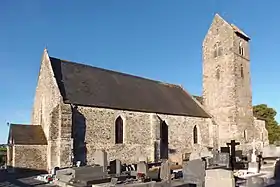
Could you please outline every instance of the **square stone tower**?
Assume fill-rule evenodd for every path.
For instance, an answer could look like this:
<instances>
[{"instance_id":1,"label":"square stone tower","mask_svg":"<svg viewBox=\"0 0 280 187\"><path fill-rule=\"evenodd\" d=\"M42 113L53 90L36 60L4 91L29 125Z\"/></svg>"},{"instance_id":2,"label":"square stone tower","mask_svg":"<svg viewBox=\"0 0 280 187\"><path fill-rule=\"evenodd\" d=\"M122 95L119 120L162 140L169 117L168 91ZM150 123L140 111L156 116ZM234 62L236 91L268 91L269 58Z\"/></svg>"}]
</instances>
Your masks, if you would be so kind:
<instances>
[{"instance_id":1,"label":"square stone tower","mask_svg":"<svg viewBox=\"0 0 280 187\"><path fill-rule=\"evenodd\" d=\"M254 123L252 103L252 97L250 71L250 66L249 43L250 38L243 32L234 25L227 22L217 14L216 14L205 38L203 42L203 103L205 107L212 116L218 127L217 128L216 141L219 146L223 146L232 139L239 141L242 145L253 140L254 134Z\"/></svg>"}]
</instances>

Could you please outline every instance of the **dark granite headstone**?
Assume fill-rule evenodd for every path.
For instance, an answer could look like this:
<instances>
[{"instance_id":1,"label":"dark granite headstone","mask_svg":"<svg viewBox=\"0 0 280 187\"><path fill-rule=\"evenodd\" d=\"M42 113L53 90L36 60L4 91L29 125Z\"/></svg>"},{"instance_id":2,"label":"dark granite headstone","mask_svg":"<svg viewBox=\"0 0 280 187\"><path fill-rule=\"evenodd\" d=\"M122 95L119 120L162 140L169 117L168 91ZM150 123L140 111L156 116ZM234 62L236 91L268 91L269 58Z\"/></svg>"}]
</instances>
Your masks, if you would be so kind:
<instances>
[{"instance_id":1,"label":"dark granite headstone","mask_svg":"<svg viewBox=\"0 0 280 187\"><path fill-rule=\"evenodd\" d=\"M235 152L235 156L240 158L241 159L243 157L242 152L242 150L236 150Z\"/></svg>"},{"instance_id":2,"label":"dark granite headstone","mask_svg":"<svg viewBox=\"0 0 280 187\"><path fill-rule=\"evenodd\" d=\"M117 159L116 160L110 161L110 170L109 174L121 174L121 161Z\"/></svg>"},{"instance_id":3,"label":"dark granite headstone","mask_svg":"<svg viewBox=\"0 0 280 187\"><path fill-rule=\"evenodd\" d=\"M221 153L230 153L230 148L228 147L221 147Z\"/></svg>"}]
</instances>

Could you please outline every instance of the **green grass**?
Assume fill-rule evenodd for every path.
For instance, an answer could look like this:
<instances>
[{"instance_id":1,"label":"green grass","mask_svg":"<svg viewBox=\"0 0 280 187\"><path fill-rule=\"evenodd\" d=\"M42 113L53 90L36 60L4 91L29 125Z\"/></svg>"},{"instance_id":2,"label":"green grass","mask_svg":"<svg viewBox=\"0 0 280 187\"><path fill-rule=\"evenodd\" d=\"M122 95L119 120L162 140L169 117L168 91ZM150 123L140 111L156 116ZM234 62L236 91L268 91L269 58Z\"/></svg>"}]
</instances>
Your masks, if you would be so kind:
<instances>
[{"instance_id":1,"label":"green grass","mask_svg":"<svg viewBox=\"0 0 280 187\"><path fill-rule=\"evenodd\" d=\"M0 147L0 151L7 151L7 148L3 147Z\"/></svg>"}]
</instances>

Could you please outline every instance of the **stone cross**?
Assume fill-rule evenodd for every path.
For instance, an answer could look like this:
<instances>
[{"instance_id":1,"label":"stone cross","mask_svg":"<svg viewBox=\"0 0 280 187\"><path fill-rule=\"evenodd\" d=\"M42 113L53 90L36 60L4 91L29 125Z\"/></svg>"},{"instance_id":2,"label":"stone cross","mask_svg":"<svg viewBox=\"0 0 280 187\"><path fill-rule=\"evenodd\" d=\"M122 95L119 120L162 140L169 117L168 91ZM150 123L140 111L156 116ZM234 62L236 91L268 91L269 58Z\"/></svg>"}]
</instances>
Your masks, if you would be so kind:
<instances>
[{"instance_id":1,"label":"stone cross","mask_svg":"<svg viewBox=\"0 0 280 187\"><path fill-rule=\"evenodd\" d=\"M234 170L236 160L234 159L236 159L235 156L235 147L236 145L240 145L240 143L239 142L235 142L235 140L231 140L231 142L226 144L228 145L226 146L230 146L231 150L231 154L230 159L232 170Z\"/></svg>"}]
</instances>

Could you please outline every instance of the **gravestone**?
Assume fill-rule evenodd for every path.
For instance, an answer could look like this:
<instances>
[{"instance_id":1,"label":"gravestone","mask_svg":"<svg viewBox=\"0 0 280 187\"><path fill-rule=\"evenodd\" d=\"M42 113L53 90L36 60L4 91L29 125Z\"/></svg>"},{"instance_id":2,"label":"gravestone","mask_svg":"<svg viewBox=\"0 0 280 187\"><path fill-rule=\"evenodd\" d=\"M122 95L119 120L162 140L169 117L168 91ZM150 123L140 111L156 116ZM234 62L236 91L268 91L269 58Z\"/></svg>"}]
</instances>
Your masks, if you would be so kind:
<instances>
[{"instance_id":1,"label":"gravestone","mask_svg":"<svg viewBox=\"0 0 280 187\"><path fill-rule=\"evenodd\" d=\"M221 147L220 150L221 148L221 153L230 153L230 148L228 147Z\"/></svg>"},{"instance_id":2,"label":"gravestone","mask_svg":"<svg viewBox=\"0 0 280 187\"><path fill-rule=\"evenodd\" d=\"M182 154L182 161L185 162L186 162L190 160L190 157L191 153L186 153Z\"/></svg>"},{"instance_id":3,"label":"gravestone","mask_svg":"<svg viewBox=\"0 0 280 187\"><path fill-rule=\"evenodd\" d=\"M218 155L218 159L216 163L216 164L220 166L224 166L228 168L229 168L230 162L230 157L229 153L219 153Z\"/></svg>"},{"instance_id":4,"label":"gravestone","mask_svg":"<svg viewBox=\"0 0 280 187\"><path fill-rule=\"evenodd\" d=\"M198 187L203 187L205 182L205 167L204 163L201 159L198 159L189 161L184 165L183 166L183 181L187 184L194 184Z\"/></svg>"},{"instance_id":5,"label":"gravestone","mask_svg":"<svg viewBox=\"0 0 280 187\"><path fill-rule=\"evenodd\" d=\"M208 170L206 171L205 184L206 187L235 187L235 180L233 174L233 172L228 170L220 169L211 169L213 170Z\"/></svg>"},{"instance_id":6,"label":"gravestone","mask_svg":"<svg viewBox=\"0 0 280 187\"><path fill-rule=\"evenodd\" d=\"M56 176L56 178L63 182L68 182L73 179L74 180L83 180L91 178L99 178L103 177L107 175L107 173L103 172L103 166L93 166L95 167L87 166L81 166L83 167L68 168L62 169L57 171Z\"/></svg>"},{"instance_id":7,"label":"gravestone","mask_svg":"<svg viewBox=\"0 0 280 187\"><path fill-rule=\"evenodd\" d=\"M237 157L241 159L243 157L242 150L236 150L236 157Z\"/></svg>"},{"instance_id":8,"label":"gravestone","mask_svg":"<svg viewBox=\"0 0 280 187\"><path fill-rule=\"evenodd\" d=\"M206 162L206 167L209 167L214 165L214 163L213 159L214 161L213 157L207 157L205 158Z\"/></svg>"},{"instance_id":9,"label":"gravestone","mask_svg":"<svg viewBox=\"0 0 280 187\"><path fill-rule=\"evenodd\" d=\"M256 162L250 162L248 165L248 172L253 173L258 173L259 172L258 167L258 163Z\"/></svg>"},{"instance_id":10,"label":"gravestone","mask_svg":"<svg viewBox=\"0 0 280 187\"><path fill-rule=\"evenodd\" d=\"M148 172L148 168L146 162L141 161L141 163L140 161L137 165L137 173L141 173L145 175L147 175Z\"/></svg>"},{"instance_id":11,"label":"gravestone","mask_svg":"<svg viewBox=\"0 0 280 187\"><path fill-rule=\"evenodd\" d=\"M171 180L170 169L170 165L168 160L163 160L160 168L160 179L164 181L169 181Z\"/></svg>"},{"instance_id":12,"label":"gravestone","mask_svg":"<svg viewBox=\"0 0 280 187\"><path fill-rule=\"evenodd\" d=\"M189 158L190 162L192 160L200 159L201 157L199 152L197 151L195 151L191 153Z\"/></svg>"},{"instance_id":13,"label":"gravestone","mask_svg":"<svg viewBox=\"0 0 280 187\"><path fill-rule=\"evenodd\" d=\"M107 158L107 152L104 150L96 150L94 153L94 163L98 165L103 166L103 172L107 172L108 161Z\"/></svg>"},{"instance_id":14,"label":"gravestone","mask_svg":"<svg viewBox=\"0 0 280 187\"><path fill-rule=\"evenodd\" d=\"M216 150L214 150L213 153L213 165L218 165L219 161L219 152Z\"/></svg>"},{"instance_id":15,"label":"gravestone","mask_svg":"<svg viewBox=\"0 0 280 187\"><path fill-rule=\"evenodd\" d=\"M246 184L246 186L251 187L264 187L264 179L260 177L249 177L251 178L247 179Z\"/></svg>"},{"instance_id":16,"label":"gravestone","mask_svg":"<svg viewBox=\"0 0 280 187\"><path fill-rule=\"evenodd\" d=\"M121 174L121 161L117 159L116 160L110 161L110 174L117 174L117 175Z\"/></svg>"}]
</instances>

